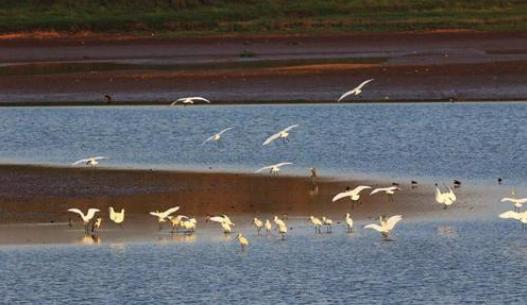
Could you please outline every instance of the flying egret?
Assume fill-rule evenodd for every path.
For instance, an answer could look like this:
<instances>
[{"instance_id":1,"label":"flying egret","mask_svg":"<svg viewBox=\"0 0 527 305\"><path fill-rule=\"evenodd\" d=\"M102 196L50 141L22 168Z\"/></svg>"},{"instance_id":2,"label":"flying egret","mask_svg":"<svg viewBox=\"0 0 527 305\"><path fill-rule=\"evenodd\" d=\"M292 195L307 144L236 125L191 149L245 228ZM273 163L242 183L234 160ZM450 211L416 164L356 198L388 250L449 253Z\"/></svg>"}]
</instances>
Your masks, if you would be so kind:
<instances>
[{"instance_id":1,"label":"flying egret","mask_svg":"<svg viewBox=\"0 0 527 305\"><path fill-rule=\"evenodd\" d=\"M525 230L527 227L527 211L522 212L512 211L507 211L499 215L500 218L505 219L512 219L520 221L522 224L522 228Z\"/></svg>"},{"instance_id":2,"label":"flying egret","mask_svg":"<svg viewBox=\"0 0 527 305\"><path fill-rule=\"evenodd\" d=\"M350 213L346 213L345 220L345 222L347 227L347 231L348 233L352 233L353 231L353 220L350 215Z\"/></svg>"},{"instance_id":3,"label":"flying egret","mask_svg":"<svg viewBox=\"0 0 527 305\"><path fill-rule=\"evenodd\" d=\"M322 218L322 222L325 227L326 225L326 233L332 233L332 230L333 220L330 219L324 216Z\"/></svg>"},{"instance_id":4,"label":"flying egret","mask_svg":"<svg viewBox=\"0 0 527 305\"><path fill-rule=\"evenodd\" d=\"M400 215L396 215L386 219L385 217L381 216L379 218L379 224L370 224L365 226L364 228L367 229L372 229L377 231L381 233L381 234L385 240L388 240L389 235L397 223L402 220L402 216Z\"/></svg>"},{"instance_id":5,"label":"flying egret","mask_svg":"<svg viewBox=\"0 0 527 305\"><path fill-rule=\"evenodd\" d=\"M244 237L240 232L237 236L237 238L241 247L241 251L244 251L245 249L249 244L249 242L246 237Z\"/></svg>"},{"instance_id":6,"label":"flying egret","mask_svg":"<svg viewBox=\"0 0 527 305\"><path fill-rule=\"evenodd\" d=\"M202 97L184 97L186 98L181 98L174 101L169 105L172 106L173 106L181 102L184 105L191 105L195 103L197 101L202 101L207 103L211 103L210 101Z\"/></svg>"},{"instance_id":7,"label":"flying egret","mask_svg":"<svg viewBox=\"0 0 527 305\"><path fill-rule=\"evenodd\" d=\"M269 169L269 173L272 174L277 174L280 170L281 167L287 165L291 165L294 163L288 162L284 162L280 163L263 167L257 170L256 173Z\"/></svg>"},{"instance_id":8,"label":"flying egret","mask_svg":"<svg viewBox=\"0 0 527 305\"><path fill-rule=\"evenodd\" d=\"M515 212L516 211L519 211L520 207L521 209L524 203L527 203L527 198L517 198L514 188L512 191L512 197L506 197L501 199L501 202L509 202L513 203Z\"/></svg>"},{"instance_id":9,"label":"flying egret","mask_svg":"<svg viewBox=\"0 0 527 305\"><path fill-rule=\"evenodd\" d=\"M282 139L286 141L288 141L288 137L290 133L291 130L298 127L299 126L298 124L294 124L272 135L265 140L262 145L267 145L278 139Z\"/></svg>"},{"instance_id":10,"label":"flying egret","mask_svg":"<svg viewBox=\"0 0 527 305\"><path fill-rule=\"evenodd\" d=\"M69 212L78 214L81 218L84 224L86 233L89 231L88 226L89 228L89 224L97 212L100 212L100 210L95 208L92 208L88 209L87 213L85 214L79 209L75 208L72 208L68 209L68 213Z\"/></svg>"},{"instance_id":11,"label":"flying egret","mask_svg":"<svg viewBox=\"0 0 527 305\"><path fill-rule=\"evenodd\" d=\"M315 233L317 233L321 234L321 228L323 224L321 220L316 217L312 216L310 216L310 221L313 225L315 228Z\"/></svg>"},{"instance_id":12,"label":"flying egret","mask_svg":"<svg viewBox=\"0 0 527 305\"><path fill-rule=\"evenodd\" d=\"M153 216L158 217L159 229L160 231L162 228L162 223L165 223L169 216L174 213L178 211L181 208L178 206L171 208L163 212L160 212L156 210L155 212L150 212L149 214Z\"/></svg>"},{"instance_id":13,"label":"flying egret","mask_svg":"<svg viewBox=\"0 0 527 305\"><path fill-rule=\"evenodd\" d=\"M264 224L260 219L256 218L254 218L253 221L253 223L257 230L257 234L260 235L260 232L262 228L264 225Z\"/></svg>"},{"instance_id":14,"label":"flying egret","mask_svg":"<svg viewBox=\"0 0 527 305\"><path fill-rule=\"evenodd\" d=\"M360 198L360 192L367 189L371 189L373 187L369 186L361 185L359 186L358 186L352 190L347 189L347 190L338 194L333 197L332 202L335 202L343 198L350 198L350 199L352 203L352 207L354 207L355 203L359 202Z\"/></svg>"},{"instance_id":15,"label":"flying egret","mask_svg":"<svg viewBox=\"0 0 527 305\"><path fill-rule=\"evenodd\" d=\"M207 221L210 221L220 223L221 226L226 234L231 233L232 231L232 226L234 226L234 224L227 215L223 215L219 216L209 216L207 217Z\"/></svg>"},{"instance_id":16,"label":"flying egret","mask_svg":"<svg viewBox=\"0 0 527 305\"><path fill-rule=\"evenodd\" d=\"M359 85L353 89L344 93L342 96L341 95L337 101L338 102L339 102L345 98L350 95L354 95L357 96L361 94L362 92L362 88L367 84L372 81L374 80L372 79L370 79L363 82Z\"/></svg>"},{"instance_id":17,"label":"flying egret","mask_svg":"<svg viewBox=\"0 0 527 305\"><path fill-rule=\"evenodd\" d=\"M269 219L266 219L266 220L264 225L267 233L270 233L272 229L272 224Z\"/></svg>"},{"instance_id":18,"label":"flying egret","mask_svg":"<svg viewBox=\"0 0 527 305\"><path fill-rule=\"evenodd\" d=\"M85 165L94 167L98 165L100 163L99 160L102 160L109 159L109 158L102 156L97 156L95 157L91 157L79 160L72 163L72 165L85 164Z\"/></svg>"},{"instance_id":19,"label":"flying egret","mask_svg":"<svg viewBox=\"0 0 527 305\"><path fill-rule=\"evenodd\" d=\"M234 128L230 127L225 129L224 129L217 133L211 136L204 141L201 145L203 145L210 141L214 141L216 142L220 141L222 135L226 132Z\"/></svg>"},{"instance_id":20,"label":"flying egret","mask_svg":"<svg viewBox=\"0 0 527 305\"><path fill-rule=\"evenodd\" d=\"M388 197L390 201L393 201L393 195L394 195L396 190L402 190L397 186L392 186L390 187L376 188L370 192L370 196L379 193L384 192Z\"/></svg>"},{"instance_id":21,"label":"flying egret","mask_svg":"<svg viewBox=\"0 0 527 305\"><path fill-rule=\"evenodd\" d=\"M121 226L124 221L125 217L125 209L121 209L121 211L120 212L116 212L113 207L110 206L109 209L109 218L115 223L120 225Z\"/></svg>"}]
</instances>

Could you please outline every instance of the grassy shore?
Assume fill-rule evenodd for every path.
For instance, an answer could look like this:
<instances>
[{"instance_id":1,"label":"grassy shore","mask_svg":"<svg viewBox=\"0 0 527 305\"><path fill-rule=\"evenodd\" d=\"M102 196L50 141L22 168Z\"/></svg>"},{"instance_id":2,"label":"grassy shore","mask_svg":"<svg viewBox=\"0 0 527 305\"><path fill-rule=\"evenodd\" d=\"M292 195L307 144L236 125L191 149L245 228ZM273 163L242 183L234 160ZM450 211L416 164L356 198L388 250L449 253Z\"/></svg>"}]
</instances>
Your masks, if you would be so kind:
<instances>
[{"instance_id":1,"label":"grassy shore","mask_svg":"<svg viewBox=\"0 0 527 305\"><path fill-rule=\"evenodd\" d=\"M292 1L274 0L250 0L232 1L210 0L135 0L131 1L117 0L8 0L0 2L0 32L41 31L145 32L155 32L171 35L199 34L268 33L369 32L450 29L467 29L497 31L519 31L527 29L527 2L520 0L368 0L296 0Z\"/></svg>"}]
</instances>

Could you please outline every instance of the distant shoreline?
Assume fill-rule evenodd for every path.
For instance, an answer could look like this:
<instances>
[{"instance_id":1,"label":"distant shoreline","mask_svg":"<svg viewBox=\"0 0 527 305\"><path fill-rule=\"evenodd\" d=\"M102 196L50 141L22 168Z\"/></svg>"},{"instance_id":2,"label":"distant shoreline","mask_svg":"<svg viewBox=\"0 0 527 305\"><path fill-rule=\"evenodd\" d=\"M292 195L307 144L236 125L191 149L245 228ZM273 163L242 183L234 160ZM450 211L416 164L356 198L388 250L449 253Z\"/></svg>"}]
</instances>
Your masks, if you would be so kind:
<instances>
[{"instance_id":1,"label":"distant shoreline","mask_svg":"<svg viewBox=\"0 0 527 305\"><path fill-rule=\"evenodd\" d=\"M499 103L518 102L520 103L527 102L527 96L522 98L501 100L493 99L465 99L461 100L455 99L413 99L391 100L358 100L337 102L328 100L324 101L292 100L294 101L258 101L252 100L242 101L215 101L210 104L196 104L189 106L178 105L176 106L170 106L171 102L163 101L114 101L110 103L90 101L76 101L68 102L62 101L54 102L50 101L40 102L0 102L0 107L72 107L95 106L109 107L116 106L154 106L185 107L190 107L213 106L217 105L221 106L238 105L307 105L311 104L316 105L338 105L361 104L390 104L435 103Z\"/></svg>"}]
</instances>

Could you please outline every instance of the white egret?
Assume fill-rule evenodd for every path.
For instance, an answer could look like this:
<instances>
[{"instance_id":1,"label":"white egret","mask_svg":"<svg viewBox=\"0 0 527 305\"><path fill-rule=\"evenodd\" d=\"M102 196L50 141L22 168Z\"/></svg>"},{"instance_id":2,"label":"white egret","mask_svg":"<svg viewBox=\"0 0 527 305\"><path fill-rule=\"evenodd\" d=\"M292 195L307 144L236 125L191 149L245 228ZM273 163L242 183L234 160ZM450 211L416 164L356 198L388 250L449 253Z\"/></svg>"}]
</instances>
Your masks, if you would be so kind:
<instances>
[{"instance_id":1,"label":"white egret","mask_svg":"<svg viewBox=\"0 0 527 305\"><path fill-rule=\"evenodd\" d=\"M260 219L256 218L254 218L253 221L253 223L257 230L257 234L260 235L260 232L262 228L264 225L264 224Z\"/></svg>"},{"instance_id":2,"label":"white egret","mask_svg":"<svg viewBox=\"0 0 527 305\"><path fill-rule=\"evenodd\" d=\"M501 202L509 202L513 203L514 209L515 211L519 211L520 208L522 208L523 204L527 203L527 198L517 198L514 188L512 191L512 197L506 197L501 199Z\"/></svg>"},{"instance_id":3,"label":"white egret","mask_svg":"<svg viewBox=\"0 0 527 305\"><path fill-rule=\"evenodd\" d=\"M165 223L169 216L174 213L176 212L181 208L178 206L171 208L163 212L160 212L156 210L155 212L150 212L149 214L158 218L159 228L160 231L162 228L162 223Z\"/></svg>"},{"instance_id":4,"label":"white egret","mask_svg":"<svg viewBox=\"0 0 527 305\"><path fill-rule=\"evenodd\" d=\"M402 216L400 215L396 215L391 217L386 220L383 216L379 217L379 224L370 224L365 226L364 228L367 229L372 229L377 231L380 232L384 239L387 240L389 236L389 235L397 223L402 220Z\"/></svg>"},{"instance_id":5,"label":"white egret","mask_svg":"<svg viewBox=\"0 0 527 305\"><path fill-rule=\"evenodd\" d=\"M182 219L180 225L183 229L185 232L185 234L191 234L195 232L197 221L195 218L189 218L185 219Z\"/></svg>"},{"instance_id":6,"label":"white egret","mask_svg":"<svg viewBox=\"0 0 527 305\"><path fill-rule=\"evenodd\" d=\"M174 101L169 105L172 106L173 106L179 103L181 103L186 106L187 105L191 105L195 103L197 101L202 101L207 103L211 103L209 100L202 97L184 97L186 98L181 98Z\"/></svg>"},{"instance_id":7,"label":"white egret","mask_svg":"<svg viewBox=\"0 0 527 305\"><path fill-rule=\"evenodd\" d=\"M97 212L100 212L100 210L95 208L92 208L88 209L87 213L85 214L79 209L75 208L71 208L67 210L69 212L77 214L80 216L84 224L85 228L85 232L86 232L90 231L88 229L89 224Z\"/></svg>"},{"instance_id":8,"label":"white egret","mask_svg":"<svg viewBox=\"0 0 527 305\"><path fill-rule=\"evenodd\" d=\"M265 223L264 225L267 233L271 232L272 228L272 224L269 219L266 219Z\"/></svg>"},{"instance_id":9,"label":"white egret","mask_svg":"<svg viewBox=\"0 0 527 305\"><path fill-rule=\"evenodd\" d=\"M353 220L350 215L350 213L346 213L345 220L345 222L347 227L347 231L348 233L352 233L353 231Z\"/></svg>"},{"instance_id":10,"label":"white egret","mask_svg":"<svg viewBox=\"0 0 527 305\"><path fill-rule=\"evenodd\" d=\"M324 216L322 218L322 222L325 227L326 225L326 233L332 233L332 230L333 220L330 219Z\"/></svg>"},{"instance_id":11,"label":"white egret","mask_svg":"<svg viewBox=\"0 0 527 305\"><path fill-rule=\"evenodd\" d=\"M321 234L321 228L323 224L321 220L316 217L312 216L310 216L310 221L313 225L315 228L315 233L317 233Z\"/></svg>"},{"instance_id":12,"label":"white egret","mask_svg":"<svg viewBox=\"0 0 527 305\"><path fill-rule=\"evenodd\" d=\"M109 159L109 158L102 156L97 156L95 157L91 157L79 160L72 163L72 165L85 164L85 165L94 167L98 165L100 162L98 161L102 160Z\"/></svg>"},{"instance_id":13,"label":"white egret","mask_svg":"<svg viewBox=\"0 0 527 305\"><path fill-rule=\"evenodd\" d=\"M443 205L445 210L446 209L450 206L456 201L457 197L451 188L448 188L448 192L442 192L436 184L435 197L436 202Z\"/></svg>"},{"instance_id":14,"label":"white egret","mask_svg":"<svg viewBox=\"0 0 527 305\"><path fill-rule=\"evenodd\" d=\"M277 216L274 216L273 220L276 225L279 226L286 226L285 222Z\"/></svg>"},{"instance_id":15,"label":"white egret","mask_svg":"<svg viewBox=\"0 0 527 305\"><path fill-rule=\"evenodd\" d=\"M249 242L246 237L244 237L240 232L237 236L237 238L241 247L241 251L244 251L245 249L249 244Z\"/></svg>"},{"instance_id":16,"label":"white egret","mask_svg":"<svg viewBox=\"0 0 527 305\"><path fill-rule=\"evenodd\" d=\"M372 81L374 80L372 79L370 79L363 82L353 89L344 93L345 94L341 95L337 101L338 102L339 102L345 98L350 95L354 95L357 96L361 94L362 92L362 88L367 84Z\"/></svg>"},{"instance_id":17,"label":"white egret","mask_svg":"<svg viewBox=\"0 0 527 305\"><path fill-rule=\"evenodd\" d=\"M176 232L178 227L182 227L183 220L184 222L190 218L184 215L178 215L176 216L167 216L167 219L170 221L172 228L171 232L173 233Z\"/></svg>"},{"instance_id":18,"label":"white egret","mask_svg":"<svg viewBox=\"0 0 527 305\"><path fill-rule=\"evenodd\" d=\"M288 137L290 133L291 130L298 127L299 126L298 124L294 124L272 135L265 140L262 145L267 145L278 139L282 139L286 141L288 141Z\"/></svg>"},{"instance_id":19,"label":"white egret","mask_svg":"<svg viewBox=\"0 0 527 305\"><path fill-rule=\"evenodd\" d=\"M268 166L263 167L259 169L256 171L257 173L268 169L270 174L277 174L280 170L281 167L287 165L291 165L294 163L288 162L284 162L276 164L275 164Z\"/></svg>"},{"instance_id":20,"label":"white egret","mask_svg":"<svg viewBox=\"0 0 527 305\"><path fill-rule=\"evenodd\" d=\"M281 235L282 236L282 240L285 240L285 237L288 231L288 229L285 223L281 224L277 224L278 231Z\"/></svg>"},{"instance_id":21,"label":"white egret","mask_svg":"<svg viewBox=\"0 0 527 305\"><path fill-rule=\"evenodd\" d=\"M224 133L234 128L230 127L225 129L224 129L217 133L211 136L204 141L201 145L203 145L210 141L216 141L214 142L220 141L221 138Z\"/></svg>"},{"instance_id":22,"label":"white egret","mask_svg":"<svg viewBox=\"0 0 527 305\"><path fill-rule=\"evenodd\" d=\"M352 206L360 200L360 192L367 189L371 189L373 187L369 186L362 185L358 186L352 190L346 189L347 190L338 194L333 197L332 202L335 202L343 198L350 198L351 202L352 202Z\"/></svg>"},{"instance_id":23,"label":"white egret","mask_svg":"<svg viewBox=\"0 0 527 305\"><path fill-rule=\"evenodd\" d=\"M109 209L109 218L115 223L120 225L124 222L125 216L125 211L124 207L120 212L116 212L113 207L110 206Z\"/></svg>"},{"instance_id":24,"label":"white egret","mask_svg":"<svg viewBox=\"0 0 527 305\"><path fill-rule=\"evenodd\" d=\"M389 186L391 187L376 188L370 192L370 196L375 194L383 192L387 195L391 202L392 200L393 202L393 196L397 190L402 190L397 186Z\"/></svg>"}]
</instances>

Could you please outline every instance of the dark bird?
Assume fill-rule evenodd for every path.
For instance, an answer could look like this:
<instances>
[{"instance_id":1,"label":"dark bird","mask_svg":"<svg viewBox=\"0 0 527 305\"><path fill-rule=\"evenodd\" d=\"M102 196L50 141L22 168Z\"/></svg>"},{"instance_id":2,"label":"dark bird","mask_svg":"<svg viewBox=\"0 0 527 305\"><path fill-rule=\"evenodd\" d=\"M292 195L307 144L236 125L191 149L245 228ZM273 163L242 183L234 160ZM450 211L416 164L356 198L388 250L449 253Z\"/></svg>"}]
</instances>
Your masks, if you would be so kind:
<instances>
[{"instance_id":1,"label":"dark bird","mask_svg":"<svg viewBox=\"0 0 527 305\"><path fill-rule=\"evenodd\" d=\"M112 97L109 95L104 95L104 97L106 101L107 104L110 104L112 101Z\"/></svg>"},{"instance_id":2,"label":"dark bird","mask_svg":"<svg viewBox=\"0 0 527 305\"><path fill-rule=\"evenodd\" d=\"M497 181L500 186L503 182L503 179L500 177L498 177Z\"/></svg>"},{"instance_id":3,"label":"dark bird","mask_svg":"<svg viewBox=\"0 0 527 305\"><path fill-rule=\"evenodd\" d=\"M414 180L411 181L411 186L412 188L416 188L418 184L418 182Z\"/></svg>"},{"instance_id":4,"label":"dark bird","mask_svg":"<svg viewBox=\"0 0 527 305\"><path fill-rule=\"evenodd\" d=\"M453 180L453 184L455 188L457 188L461 187L461 181L457 180Z\"/></svg>"}]
</instances>

